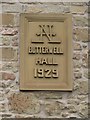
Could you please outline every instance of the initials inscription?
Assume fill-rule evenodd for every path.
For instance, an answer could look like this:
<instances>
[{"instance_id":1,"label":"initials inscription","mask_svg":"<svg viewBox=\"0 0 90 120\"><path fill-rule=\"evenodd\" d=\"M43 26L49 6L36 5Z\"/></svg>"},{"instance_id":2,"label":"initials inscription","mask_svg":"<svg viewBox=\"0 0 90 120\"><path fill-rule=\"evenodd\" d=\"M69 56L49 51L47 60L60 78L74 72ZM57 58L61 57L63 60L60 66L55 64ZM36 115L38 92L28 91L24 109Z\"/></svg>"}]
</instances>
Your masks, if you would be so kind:
<instances>
[{"instance_id":1,"label":"initials inscription","mask_svg":"<svg viewBox=\"0 0 90 120\"><path fill-rule=\"evenodd\" d=\"M53 40L54 37L56 37L56 33L53 32L53 27L55 26L51 25L39 25L40 32L35 34L37 35L36 36L40 38L37 42L37 39L36 41L32 41L32 43L39 43L43 44L44 43L43 39L44 41L44 37L46 37L48 41L48 43L53 44L53 43L56 44L60 44L61 42L62 41Z\"/></svg>"},{"instance_id":2,"label":"initials inscription","mask_svg":"<svg viewBox=\"0 0 90 120\"><path fill-rule=\"evenodd\" d=\"M53 36L54 38L56 35L56 34L52 32L53 25L39 25L40 29L40 33L36 33L37 36L40 36L41 40L43 40L43 36L46 36L49 41L51 41Z\"/></svg>"}]
</instances>

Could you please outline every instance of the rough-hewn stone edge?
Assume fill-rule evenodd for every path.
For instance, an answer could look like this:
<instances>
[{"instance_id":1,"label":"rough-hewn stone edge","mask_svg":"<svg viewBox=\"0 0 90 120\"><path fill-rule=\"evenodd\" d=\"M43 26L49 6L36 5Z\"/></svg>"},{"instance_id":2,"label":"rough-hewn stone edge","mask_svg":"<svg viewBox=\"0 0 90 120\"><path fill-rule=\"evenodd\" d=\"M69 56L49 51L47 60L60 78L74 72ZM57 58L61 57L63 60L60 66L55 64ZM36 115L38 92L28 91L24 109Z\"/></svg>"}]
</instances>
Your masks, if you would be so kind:
<instances>
[{"instance_id":1,"label":"rough-hewn stone edge","mask_svg":"<svg viewBox=\"0 0 90 120\"><path fill-rule=\"evenodd\" d=\"M90 40L90 35L89 37L90 31L90 0L88 3L88 40ZM88 78L90 78L90 41L88 44ZM90 80L88 80L88 92L89 90L88 101L90 97ZM88 115L90 119L90 103L89 101L88 108Z\"/></svg>"},{"instance_id":2,"label":"rough-hewn stone edge","mask_svg":"<svg viewBox=\"0 0 90 120\"><path fill-rule=\"evenodd\" d=\"M83 118L76 118L73 117L69 118L2 118L2 120L89 120L89 118L81 119Z\"/></svg>"}]
</instances>

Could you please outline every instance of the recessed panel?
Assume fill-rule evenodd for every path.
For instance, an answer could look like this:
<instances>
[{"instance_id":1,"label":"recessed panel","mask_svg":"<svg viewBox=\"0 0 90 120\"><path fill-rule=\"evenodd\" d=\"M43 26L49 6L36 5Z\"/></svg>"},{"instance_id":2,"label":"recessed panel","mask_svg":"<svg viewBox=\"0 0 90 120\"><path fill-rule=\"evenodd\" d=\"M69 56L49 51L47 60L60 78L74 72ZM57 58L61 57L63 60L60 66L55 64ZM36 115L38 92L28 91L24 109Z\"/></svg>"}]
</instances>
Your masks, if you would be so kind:
<instances>
[{"instance_id":1,"label":"recessed panel","mask_svg":"<svg viewBox=\"0 0 90 120\"><path fill-rule=\"evenodd\" d=\"M21 19L20 40L20 90L72 90L72 41L71 16L69 15L59 15L47 14L37 15L25 14L21 14Z\"/></svg>"}]
</instances>

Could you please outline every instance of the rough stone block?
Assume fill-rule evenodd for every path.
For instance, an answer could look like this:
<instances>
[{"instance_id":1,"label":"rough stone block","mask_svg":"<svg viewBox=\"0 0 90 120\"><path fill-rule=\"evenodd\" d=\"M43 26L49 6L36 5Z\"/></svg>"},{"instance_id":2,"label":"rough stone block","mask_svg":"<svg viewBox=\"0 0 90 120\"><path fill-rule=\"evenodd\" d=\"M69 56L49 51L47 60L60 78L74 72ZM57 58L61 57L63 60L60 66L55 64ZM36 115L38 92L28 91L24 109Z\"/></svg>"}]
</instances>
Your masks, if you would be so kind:
<instances>
[{"instance_id":1,"label":"rough stone block","mask_svg":"<svg viewBox=\"0 0 90 120\"><path fill-rule=\"evenodd\" d=\"M73 59L78 60L82 59L81 58L81 54L79 52L75 52L73 55Z\"/></svg>"},{"instance_id":2,"label":"rough stone block","mask_svg":"<svg viewBox=\"0 0 90 120\"><path fill-rule=\"evenodd\" d=\"M2 72L2 80L15 80L16 77L15 76L13 73Z\"/></svg>"},{"instance_id":3,"label":"rough stone block","mask_svg":"<svg viewBox=\"0 0 90 120\"><path fill-rule=\"evenodd\" d=\"M74 50L81 50L82 49L80 43L74 43Z\"/></svg>"},{"instance_id":4,"label":"rough stone block","mask_svg":"<svg viewBox=\"0 0 90 120\"><path fill-rule=\"evenodd\" d=\"M79 87L79 94L88 94L88 81L81 81Z\"/></svg>"},{"instance_id":5,"label":"rough stone block","mask_svg":"<svg viewBox=\"0 0 90 120\"><path fill-rule=\"evenodd\" d=\"M89 113L88 108L88 102L87 104L84 100L84 102L80 103L78 107L78 115L82 118L89 118L88 115L88 111Z\"/></svg>"},{"instance_id":6,"label":"rough stone block","mask_svg":"<svg viewBox=\"0 0 90 120\"><path fill-rule=\"evenodd\" d=\"M2 13L1 15L0 13L0 25L1 25L5 26L3 25L8 26L13 26L14 24L14 14L9 14L5 13L7 14Z\"/></svg>"},{"instance_id":7,"label":"rough stone block","mask_svg":"<svg viewBox=\"0 0 90 120\"><path fill-rule=\"evenodd\" d=\"M21 14L22 10L22 5L18 2L14 3L16 4L2 4L2 10L5 14L5 12L12 13L19 13L20 12Z\"/></svg>"},{"instance_id":8,"label":"rough stone block","mask_svg":"<svg viewBox=\"0 0 90 120\"><path fill-rule=\"evenodd\" d=\"M88 29L76 28L75 30L74 28L75 40L80 41L87 42L88 40Z\"/></svg>"},{"instance_id":9,"label":"rough stone block","mask_svg":"<svg viewBox=\"0 0 90 120\"><path fill-rule=\"evenodd\" d=\"M78 79L82 78L82 74L79 70L79 72L75 72L74 74L74 78L77 79Z\"/></svg>"},{"instance_id":10,"label":"rough stone block","mask_svg":"<svg viewBox=\"0 0 90 120\"><path fill-rule=\"evenodd\" d=\"M90 74L88 70L89 69L87 69L83 71L84 73L84 77L87 79L89 79L89 74Z\"/></svg>"},{"instance_id":11,"label":"rough stone block","mask_svg":"<svg viewBox=\"0 0 90 120\"><path fill-rule=\"evenodd\" d=\"M76 68L81 68L81 63L82 65L81 61L76 62L78 61L76 59L73 63L73 67Z\"/></svg>"},{"instance_id":12,"label":"rough stone block","mask_svg":"<svg viewBox=\"0 0 90 120\"><path fill-rule=\"evenodd\" d=\"M4 103L0 103L0 112L5 112L5 104Z\"/></svg>"},{"instance_id":13,"label":"rough stone block","mask_svg":"<svg viewBox=\"0 0 90 120\"><path fill-rule=\"evenodd\" d=\"M62 99L62 95L57 92L38 92L40 93L36 92L35 94L37 97L42 99L42 97L45 99Z\"/></svg>"},{"instance_id":14,"label":"rough stone block","mask_svg":"<svg viewBox=\"0 0 90 120\"><path fill-rule=\"evenodd\" d=\"M4 28L0 28L0 30L1 34L5 36L8 35L13 36L17 34L18 33L18 29L16 28L8 28L2 27Z\"/></svg>"},{"instance_id":15,"label":"rough stone block","mask_svg":"<svg viewBox=\"0 0 90 120\"><path fill-rule=\"evenodd\" d=\"M0 46L9 46L10 44L10 37L2 37L4 36L0 37Z\"/></svg>"},{"instance_id":16,"label":"rough stone block","mask_svg":"<svg viewBox=\"0 0 90 120\"><path fill-rule=\"evenodd\" d=\"M16 60L16 51L12 48L7 47L3 47L1 48L0 49L0 54L1 52L0 56L0 60L2 60L6 61L9 60L7 61Z\"/></svg>"},{"instance_id":17,"label":"rough stone block","mask_svg":"<svg viewBox=\"0 0 90 120\"><path fill-rule=\"evenodd\" d=\"M55 102L46 102L45 105L45 110L46 114L48 114L50 116L56 116L57 114L57 116L61 114L61 112L64 108L65 107L63 103Z\"/></svg>"},{"instance_id":18,"label":"rough stone block","mask_svg":"<svg viewBox=\"0 0 90 120\"><path fill-rule=\"evenodd\" d=\"M40 105L38 100L33 94L29 93L24 93L20 92L18 93L14 93L10 96L9 101L9 109L14 112L16 113L20 113L25 114L23 113L29 114L33 114L41 112L40 111Z\"/></svg>"},{"instance_id":19,"label":"rough stone block","mask_svg":"<svg viewBox=\"0 0 90 120\"><path fill-rule=\"evenodd\" d=\"M19 44L19 40L17 35L13 37L11 43L12 46L18 46Z\"/></svg>"},{"instance_id":20,"label":"rough stone block","mask_svg":"<svg viewBox=\"0 0 90 120\"><path fill-rule=\"evenodd\" d=\"M11 71L15 73L18 72L19 67L19 63L15 61L16 62L10 62L2 63L2 69L1 67L2 71Z\"/></svg>"},{"instance_id":21,"label":"rough stone block","mask_svg":"<svg viewBox=\"0 0 90 120\"><path fill-rule=\"evenodd\" d=\"M70 8L71 13L79 14L83 14L87 11L88 7L84 6L71 6L71 10Z\"/></svg>"},{"instance_id":22,"label":"rough stone block","mask_svg":"<svg viewBox=\"0 0 90 120\"><path fill-rule=\"evenodd\" d=\"M82 58L82 66L88 68L88 61L89 61L88 57L88 53L83 53Z\"/></svg>"},{"instance_id":23,"label":"rough stone block","mask_svg":"<svg viewBox=\"0 0 90 120\"><path fill-rule=\"evenodd\" d=\"M77 105L72 105L74 104L70 105L67 106L69 114L70 113L76 113L77 111Z\"/></svg>"},{"instance_id":24,"label":"rough stone block","mask_svg":"<svg viewBox=\"0 0 90 120\"><path fill-rule=\"evenodd\" d=\"M76 26L80 26L84 27L88 26L88 18L87 18L83 16L75 16L74 19L74 25Z\"/></svg>"}]
</instances>

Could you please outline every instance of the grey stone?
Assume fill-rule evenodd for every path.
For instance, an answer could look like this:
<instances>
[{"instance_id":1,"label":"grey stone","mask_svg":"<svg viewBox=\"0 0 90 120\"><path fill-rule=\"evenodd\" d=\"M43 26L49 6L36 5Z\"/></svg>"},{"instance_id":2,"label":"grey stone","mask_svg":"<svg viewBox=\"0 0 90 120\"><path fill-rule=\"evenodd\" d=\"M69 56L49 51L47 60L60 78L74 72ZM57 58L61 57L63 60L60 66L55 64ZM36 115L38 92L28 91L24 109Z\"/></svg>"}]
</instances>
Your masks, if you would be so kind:
<instances>
[{"instance_id":1,"label":"grey stone","mask_svg":"<svg viewBox=\"0 0 90 120\"><path fill-rule=\"evenodd\" d=\"M55 115L60 115L62 110L63 108L64 110L64 104L63 103L55 102L47 102L45 105L45 110L46 114L48 114L50 116L55 116L53 115L57 116Z\"/></svg>"},{"instance_id":2,"label":"grey stone","mask_svg":"<svg viewBox=\"0 0 90 120\"><path fill-rule=\"evenodd\" d=\"M79 85L79 94L88 94L88 81L87 80L85 81L81 81Z\"/></svg>"},{"instance_id":3,"label":"grey stone","mask_svg":"<svg viewBox=\"0 0 90 120\"><path fill-rule=\"evenodd\" d=\"M10 110L16 113L20 113L33 114L41 112L40 111L40 106L39 102L33 94L29 93L25 93L19 92L20 93L15 94L17 93L12 94L9 99L9 106Z\"/></svg>"},{"instance_id":4,"label":"grey stone","mask_svg":"<svg viewBox=\"0 0 90 120\"><path fill-rule=\"evenodd\" d=\"M85 102L81 103L78 107L78 113L81 118L88 118L88 103Z\"/></svg>"}]
</instances>

